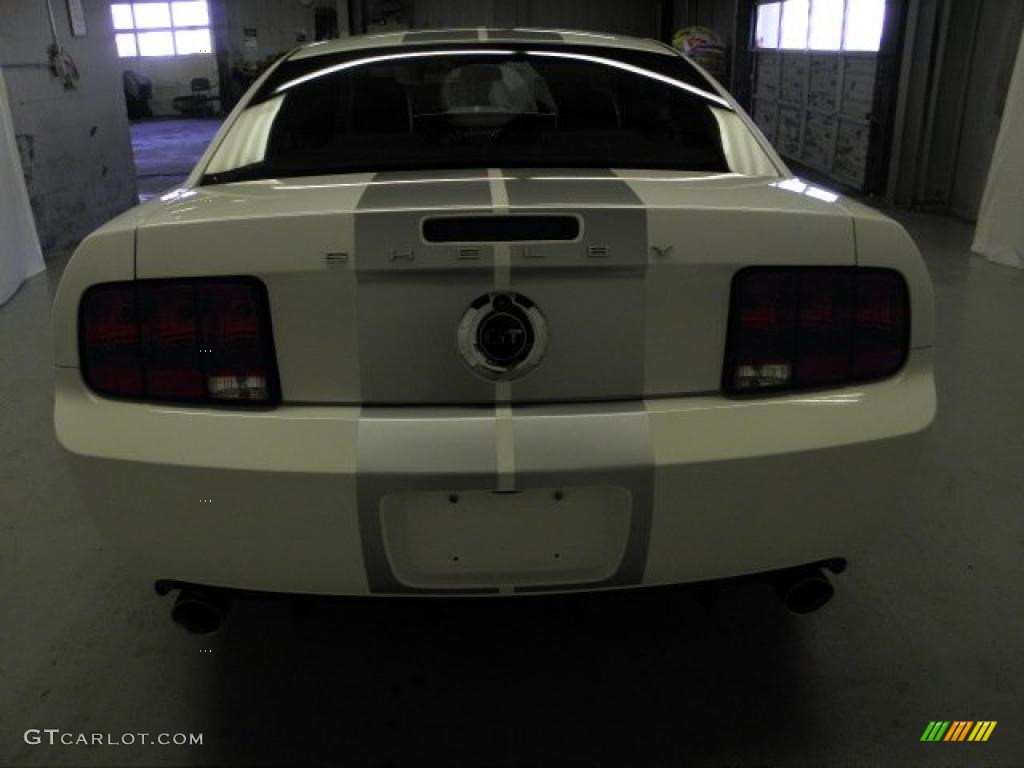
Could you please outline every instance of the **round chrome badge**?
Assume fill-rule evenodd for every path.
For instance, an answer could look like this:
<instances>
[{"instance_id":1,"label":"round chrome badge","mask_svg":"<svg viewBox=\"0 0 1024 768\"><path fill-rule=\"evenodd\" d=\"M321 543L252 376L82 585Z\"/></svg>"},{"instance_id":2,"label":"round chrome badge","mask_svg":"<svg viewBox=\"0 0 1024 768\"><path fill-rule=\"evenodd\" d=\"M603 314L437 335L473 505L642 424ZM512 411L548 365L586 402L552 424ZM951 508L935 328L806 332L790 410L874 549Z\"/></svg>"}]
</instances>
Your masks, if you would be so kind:
<instances>
[{"instance_id":1,"label":"round chrome badge","mask_svg":"<svg viewBox=\"0 0 1024 768\"><path fill-rule=\"evenodd\" d=\"M493 292L482 296L472 303L463 316L458 328L458 345L462 356L475 372L491 380L509 380L520 378L539 364L547 344L547 329L543 316L531 299L513 292Z\"/></svg>"}]
</instances>

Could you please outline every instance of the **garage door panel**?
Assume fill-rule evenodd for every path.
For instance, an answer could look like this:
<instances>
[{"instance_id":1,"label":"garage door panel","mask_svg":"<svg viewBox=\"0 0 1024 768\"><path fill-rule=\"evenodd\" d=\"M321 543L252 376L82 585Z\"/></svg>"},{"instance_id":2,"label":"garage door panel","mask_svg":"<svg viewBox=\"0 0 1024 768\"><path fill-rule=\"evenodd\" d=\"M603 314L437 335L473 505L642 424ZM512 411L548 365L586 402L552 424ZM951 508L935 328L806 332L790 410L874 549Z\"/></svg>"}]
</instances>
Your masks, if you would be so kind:
<instances>
[{"instance_id":1,"label":"garage door panel","mask_svg":"<svg viewBox=\"0 0 1024 768\"><path fill-rule=\"evenodd\" d=\"M782 156L820 172L845 185L860 189L865 188L871 148L873 108L877 85L878 67L877 54L799 51L783 53L754 50L756 73L754 111L755 121Z\"/></svg>"}]
</instances>

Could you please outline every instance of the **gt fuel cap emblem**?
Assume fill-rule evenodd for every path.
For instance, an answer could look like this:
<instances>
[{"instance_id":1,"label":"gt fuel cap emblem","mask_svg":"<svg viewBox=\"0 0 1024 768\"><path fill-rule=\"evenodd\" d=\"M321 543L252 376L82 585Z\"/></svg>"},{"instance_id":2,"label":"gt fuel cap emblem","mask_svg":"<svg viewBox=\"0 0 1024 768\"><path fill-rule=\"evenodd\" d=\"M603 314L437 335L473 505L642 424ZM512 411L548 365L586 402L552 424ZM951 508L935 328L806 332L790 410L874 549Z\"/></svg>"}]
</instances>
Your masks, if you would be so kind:
<instances>
[{"instance_id":1,"label":"gt fuel cap emblem","mask_svg":"<svg viewBox=\"0 0 1024 768\"><path fill-rule=\"evenodd\" d=\"M526 297L512 292L493 292L480 297L471 304L464 314L458 328L458 346L463 358L477 374L493 380L511 380L523 376L540 362L547 344L547 331L543 316L533 302Z\"/></svg>"}]
</instances>

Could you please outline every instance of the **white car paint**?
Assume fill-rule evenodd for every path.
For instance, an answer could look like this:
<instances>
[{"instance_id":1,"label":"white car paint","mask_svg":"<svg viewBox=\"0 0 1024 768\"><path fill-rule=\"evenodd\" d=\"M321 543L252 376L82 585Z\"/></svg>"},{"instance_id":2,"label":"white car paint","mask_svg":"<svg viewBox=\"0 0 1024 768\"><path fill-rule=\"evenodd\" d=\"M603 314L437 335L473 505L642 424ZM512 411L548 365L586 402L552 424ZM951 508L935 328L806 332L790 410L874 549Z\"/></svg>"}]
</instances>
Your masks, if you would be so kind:
<instances>
[{"instance_id":1,"label":"white car paint","mask_svg":"<svg viewBox=\"0 0 1024 768\"><path fill-rule=\"evenodd\" d=\"M734 111L720 115L731 172L719 174L651 170L419 172L384 176L366 173L199 185L247 107L242 100L185 186L112 220L84 241L67 267L54 307L57 436L100 531L146 577L245 589L326 594L376 594L599 589L677 583L741 575L856 555L897 508L924 432L934 418L932 291L920 254L900 226L871 209L794 179L730 96L715 86ZM284 402L273 409L250 411L112 400L89 391L79 371L77 317L82 293L93 284L121 280L251 274L267 285ZM902 371L883 381L819 391L735 400L719 393L731 280L739 268L758 265L883 266L898 270L908 283L912 311L910 356ZM565 271L578 250L536 248L547 260L539 267L530 246L495 244L476 273L454 273L457 245L431 245L412 238L422 217L456 210L473 214L570 212L585 219L584 237L627 237L639 225L644 249L611 249L611 262ZM459 316L477 294L502 283L537 300L552 327L551 349L538 368L517 382L489 382L473 375L459 360L455 336ZM395 45L394 36L309 46L294 55L311 58L343 47ZM386 259L383 251L410 247L425 255L411 266ZM596 342L571 324L572 312L603 329ZM659 44L616 38L609 46L663 51ZM457 204L480 189L490 190L485 201Z\"/></svg>"}]
</instances>

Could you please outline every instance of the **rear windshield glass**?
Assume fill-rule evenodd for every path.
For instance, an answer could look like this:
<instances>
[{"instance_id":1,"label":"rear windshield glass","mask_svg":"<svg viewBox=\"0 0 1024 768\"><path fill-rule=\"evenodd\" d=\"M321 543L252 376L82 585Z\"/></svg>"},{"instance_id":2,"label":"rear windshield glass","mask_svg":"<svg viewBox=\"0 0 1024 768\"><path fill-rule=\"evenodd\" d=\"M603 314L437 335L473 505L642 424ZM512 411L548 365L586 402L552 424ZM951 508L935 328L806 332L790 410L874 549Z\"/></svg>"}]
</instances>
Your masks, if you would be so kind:
<instances>
[{"instance_id":1,"label":"rear windshield glass","mask_svg":"<svg viewBox=\"0 0 1024 768\"><path fill-rule=\"evenodd\" d=\"M670 169L712 172L728 171L716 111L732 111L704 77L680 56L585 47L493 47L363 50L357 55L316 57L285 63L275 71L239 117L206 169L204 183L350 172L483 167L581 167Z\"/></svg>"}]
</instances>

